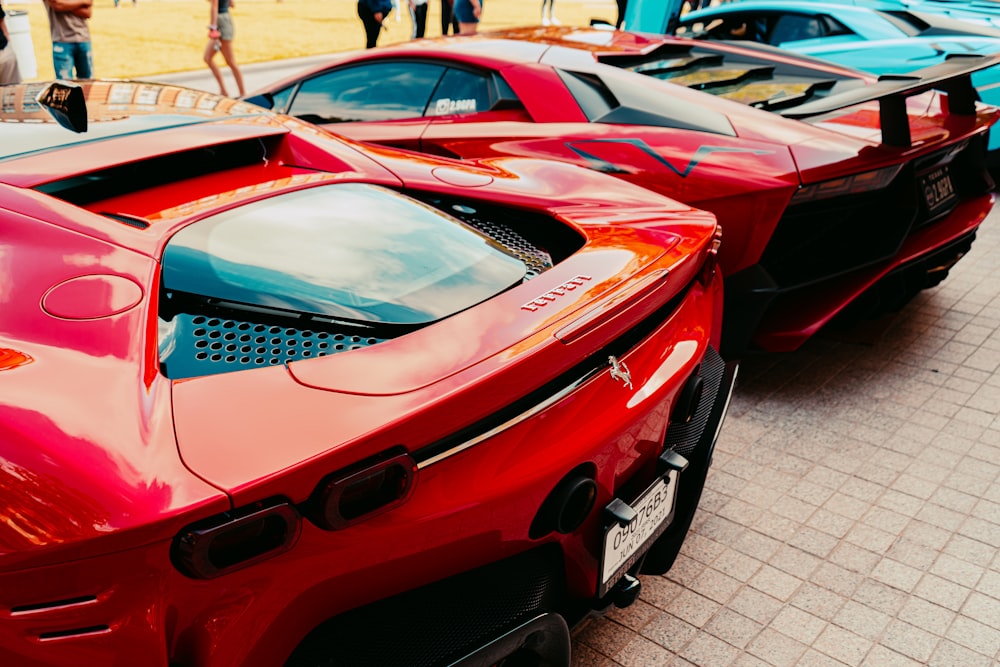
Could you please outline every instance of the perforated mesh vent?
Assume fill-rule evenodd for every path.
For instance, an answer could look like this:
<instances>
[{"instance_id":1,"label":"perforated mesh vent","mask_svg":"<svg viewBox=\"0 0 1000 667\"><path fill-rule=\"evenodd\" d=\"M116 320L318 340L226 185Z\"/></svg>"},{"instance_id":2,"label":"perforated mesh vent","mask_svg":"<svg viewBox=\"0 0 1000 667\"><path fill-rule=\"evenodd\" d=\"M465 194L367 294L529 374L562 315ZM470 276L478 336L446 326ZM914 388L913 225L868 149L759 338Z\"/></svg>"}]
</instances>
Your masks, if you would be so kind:
<instances>
[{"instance_id":1,"label":"perforated mesh vent","mask_svg":"<svg viewBox=\"0 0 1000 667\"><path fill-rule=\"evenodd\" d=\"M553 264L550 255L544 251L537 248L506 225L478 218L473 215L464 215L459 211L455 211L456 215L471 226L500 244L507 252L520 259L526 266L525 280L528 280L551 268Z\"/></svg>"},{"instance_id":2,"label":"perforated mesh vent","mask_svg":"<svg viewBox=\"0 0 1000 667\"><path fill-rule=\"evenodd\" d=\"M285 363L367 347L385 341L380 338L358 335L354 332L334 332L309 330L230 319L181 313L174 318L173 347L162 361L170 377L190 377Z\"/></svg>"}]
</instances>

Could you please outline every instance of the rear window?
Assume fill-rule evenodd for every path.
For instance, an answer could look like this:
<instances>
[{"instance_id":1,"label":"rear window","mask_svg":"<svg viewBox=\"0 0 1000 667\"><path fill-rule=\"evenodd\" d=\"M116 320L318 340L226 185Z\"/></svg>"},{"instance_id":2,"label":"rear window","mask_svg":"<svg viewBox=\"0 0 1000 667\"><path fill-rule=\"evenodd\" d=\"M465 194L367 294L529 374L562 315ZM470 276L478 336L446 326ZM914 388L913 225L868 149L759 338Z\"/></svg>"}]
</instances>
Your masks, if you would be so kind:
<instances>
[{"instance_id":1,"label":"rear window","mask_svg":"<svg viewBox=\"0 0 1000 667\"><path fill-rule=\"evenodd\" d=\"M163 256L163 289L214 301L230 307L376 324L417 325L435 321L472 306L524 280L525 263L502 251L494 241L438 210L393 191L367 184L335 184L295 192L227 211L184 228L169 241Z\"/></svg>"}]
</instances>

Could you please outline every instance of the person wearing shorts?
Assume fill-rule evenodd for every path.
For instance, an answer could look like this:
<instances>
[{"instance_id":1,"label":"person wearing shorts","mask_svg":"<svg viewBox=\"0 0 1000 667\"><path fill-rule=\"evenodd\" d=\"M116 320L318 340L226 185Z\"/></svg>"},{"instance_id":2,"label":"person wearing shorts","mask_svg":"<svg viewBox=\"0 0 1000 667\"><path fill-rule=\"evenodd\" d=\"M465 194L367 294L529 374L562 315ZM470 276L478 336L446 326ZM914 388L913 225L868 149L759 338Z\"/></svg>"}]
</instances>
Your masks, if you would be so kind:
<instances>
[{"instance_id":1,"label":"person wearing shorts","mask_svg":"<svg viewBox=\"0 0 1000 667\"><path fill-rule=\"evenodd\" d=\"M93 79L93 61L88 21L92 13L92 0L44 0L48 16L52 43L53 63L56 78L67 80L75 78L82 79Z\"/></svg>"},{"instance_id":2,"label":"person wearing shorts","mask_svg":"<svg viewBox=\"0 0 1000 667\"><path fill-rule=\"evenodd\" d=\"M453 8L455 17L459 23L459 34L463 35L476 33L482 12L483 0L454 0Z\"/></svg>"},{"instance_id":3,"label":"person wearing shorts","mask_svg":"<svg viewBox=\"0 0 1000 667\"><path fill-rule=\"evenodd\" d=\"M233 42L235 35L235 27L230 11L234 4L232 0L210 0L211 8L208 29L208 40L203 57L218 84L221 95L228 96L228 94L221 70L214 60L216 51L221 52L225 62L229 68L234 79L241 97L245 95L244 83L241 72L236 62L233 47Z\"/></svg>"}]
</instances>

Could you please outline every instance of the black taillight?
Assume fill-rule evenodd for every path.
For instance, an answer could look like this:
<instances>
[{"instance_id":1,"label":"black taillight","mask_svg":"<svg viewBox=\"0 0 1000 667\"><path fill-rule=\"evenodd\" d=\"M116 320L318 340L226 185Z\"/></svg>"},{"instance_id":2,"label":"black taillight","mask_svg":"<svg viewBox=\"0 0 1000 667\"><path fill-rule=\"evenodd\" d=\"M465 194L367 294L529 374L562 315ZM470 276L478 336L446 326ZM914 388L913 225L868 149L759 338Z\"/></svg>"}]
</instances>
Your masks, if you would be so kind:
<instances>
[{"instance_id":1,"label":"black taillight","mask_svg":"<svg viewBox=\"0 0 1000 667\"><path fill-rule=\"evenodd\" d=\"M403 503L409 496L415 482L417 467L413 458L400 447L381 454L352 467L330 475L322 480L313 493L307 505L306 516L320 527L328 530L341 529L389 510Z\"/></svg>"},{"instance_id":2,"label":"black taillight","mask_svg":"<svg viewBox=\"0 0 1000 667\"><path fill-rule=\"evenodd\" d=\"M171 550L172 562L182 573L195 578L212 578L277 555L290 549L296 541L301 530L300 515L294 507L286 502L272 504L259 504L215 516L187 527L175 537Z\"/></svg>"}]
</instances>

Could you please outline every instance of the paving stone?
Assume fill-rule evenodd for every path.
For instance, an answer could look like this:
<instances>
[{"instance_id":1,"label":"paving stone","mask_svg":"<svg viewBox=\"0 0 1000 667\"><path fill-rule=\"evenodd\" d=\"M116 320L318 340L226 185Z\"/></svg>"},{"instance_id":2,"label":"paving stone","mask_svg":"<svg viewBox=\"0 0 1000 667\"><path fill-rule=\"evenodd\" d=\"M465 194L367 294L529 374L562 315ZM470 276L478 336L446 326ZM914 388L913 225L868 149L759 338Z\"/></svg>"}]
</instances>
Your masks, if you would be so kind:
<instances>
[{"instance_id":1,"label":"paving stone","mask_svg":"<svg viewBox=\"0 0 1000 667\"><path fill-rule=\"evenodd\" d=\"M658 615L643 627L640 634L666 649L678 654L699 632L698 628L672 614L663 613Z\"/></svg>"},{"instance_id":2,"label":"paving stone","mask_svg":"<svg viewBox=\"0 0 1000 667\"><path fill-rule=\"evenodd\" d=\"M890 623L880 644L885 646L922 663L926 663L936 647L941 637L937 635L899 620L895 620Z\"/></svg>"},{"instance_id":3,"label":"paving stone","mask_svg":"<svg viewBox=\"0 0 1000 667\"><path fill-rule=\"evenodd\" d=\"M769 623L782 608L782 602L749 586L740 590L729 603L728 608L763 624Z\"/></svg>"},{"instance_id":4,"label":"paving stone","mask_svg":"<svg viewBox=\"0 0 1000 667\"><path fill-rule=\"evenodd\" d=\"M593 648L584 644L576 643L573 648L571 667L613 667L619 664L599 652Z\"/></svg>"},{"instance_id":5,"label":"paving stone","mask_svg":"<svg viewBox=\"0 0 1000 667\"><path fill-rule=\"evenodd\" d=\"M847 630L834 625L828 625L813 643L812 648L843 662L850 665L858 665L873 645L871 641Z\"/></svg>"},{"instance_id":6,"label":"paving stone","mask_svg":"<svg viewBox=\"0 0 1000 667\"><path fill-rule=\"evenodd\" d=\"M701 633L692 640L680 653L680 657L698 666L709 665L725 666L731 664L740 653L739 649L710 634Z\"/></svg>"},{"instance_id":7,"label":"paving stone","mask_svg":"<svg viewBox=\"0 0 1000 667\"><path fill-rule=\"evenodd\" d=\"M892 619L889 615L853 600L848 600L831 621L836 625L864 638L874 641L879 638Z\"/></svg>"},{"instance_id":8,"label":"paving stone","mask_svg":"<svg viewBox=\"0 0 1000 667\"><path fill-rule=\"evenodd\" d=\"M995 663L990 657L976 652L944 638L940 643L928 662L928 667L989 667Z\"/></svg>"},{"instance_id":9,"label":"paving stone","mask_svg":"<svg viewBox=\"0 0 1000 667\"><path fill-rule=\"evenodd\" d=\"M750 556L733 550L726 550L713 561L712 567L717 570L744 583L748 581L762 566L762 562Z\"/></svg>"},{"instance_id":10,"label":"paving stone","mask_svg":"<svg viewBox=\"0 0 1000 667\"><path fill-rule=\"evenodd\" d=\"M722 609L706 624L705 631L735 647L742 649L761 632L764 625L729 609Z\"/></svg>"},{"instance_id":11,"label":"paving stone","mask_svg":"<svg viewBox=\"0 0 1000 667\"><path fill-rule=\"evenodd\" d=\"M807 646L772 629L766 628L747 648L748 652L775 667L790 667L795 665L806 650Z\"/></svg>"},{"instance_id":12,"label":"paving stone","mask_svg":"<svg viewBox=\"0 0 1000 667\"><path fill-rule=\"evenodd\" d=\"M683 590L674 599L670 607L670 612L696 627L702 627L722 605L691 590Z\"/></svg>"},{"instance_id":13,"label":"paving stone","mask_svg":"<svg viewBox=\"0 0 1000 667\"><path fill-rule=\"evenodd\" d=\"M898 615L899 619L924 630L941 635L950 625L957 615L954 611L917 597L909 597L904 604Z\"/></svg>"},{"instance_id":14,"label":"paving stone","mask_svg":"<svg viewBox=\"0 0 1000 667\"><path fill-rule=\"evenodd\" d=\"M787 606L782 608L769 626L785 635L806 645L811 645L827 625L827 621L795 607Z\"/></svg>"},{"instance_id":15,"label":"paving stone","mask_svg":"<svg viewBox=\"0 0 1000 667\"><path fill-rule=\"evenodd\" d=\"M673 657L670 652L652 641L636 635L620 650L613 657L616 662L625 667L648 667L652 665L665 664Z\"/></svg>"},{"instance_id":16,"label":"paving stone","mask_svg":"<svg viewBox=\"0 0 1000 667\"><path fill-rule=\"evenodd\" d=\"M919 667L925 663L919 662L894 651L882 645L876 645L872 649L861 663L862 667Z\"/></svg>"},{"instance_id":17,"label":"paving stone","mask_svg":"<svg viewBox=\"0 0 1000 667\"><path fill-rule=\"evenodd\" d=\"M988 626L976 620L960 615L953 622L945 634L947 638L970 649L987 656L995 656L1000 650L1000 630Z\"/></svg>"}]
</instances>

